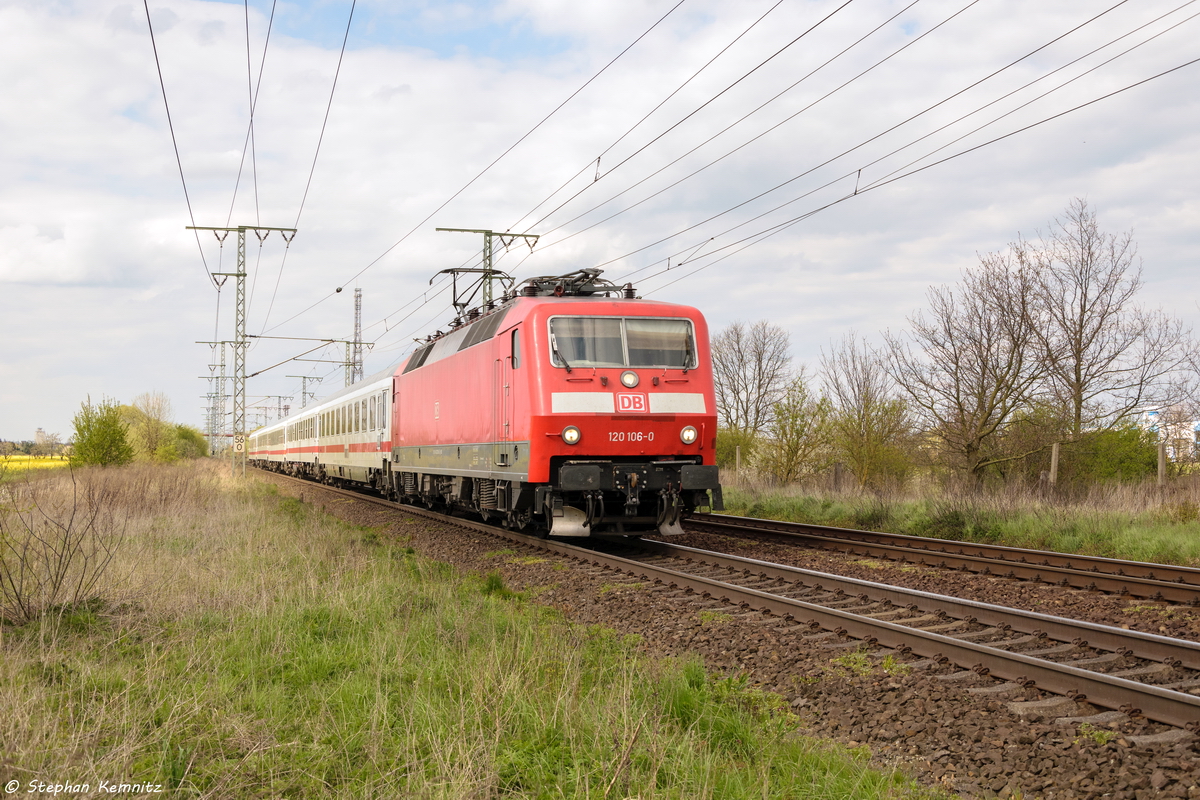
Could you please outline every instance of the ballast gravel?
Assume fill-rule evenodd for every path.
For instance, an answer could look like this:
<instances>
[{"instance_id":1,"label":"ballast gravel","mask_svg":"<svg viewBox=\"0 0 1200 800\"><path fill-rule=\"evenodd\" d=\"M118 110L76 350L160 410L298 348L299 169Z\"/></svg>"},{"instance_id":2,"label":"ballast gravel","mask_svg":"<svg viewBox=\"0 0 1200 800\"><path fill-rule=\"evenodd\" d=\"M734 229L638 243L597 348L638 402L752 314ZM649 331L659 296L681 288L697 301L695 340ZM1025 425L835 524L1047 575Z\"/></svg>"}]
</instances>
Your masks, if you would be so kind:
<instances>
[{"instance_id":1,"label":"ballast gravel","mask_svg":"<svg viewBox=\"0 0 1200 800\"><path fill-rule=\"evenodd\" d=\"M864 652L858 643L678 591L643 584L613 572L543 553L537 560L500 552L514 546L483 534L337 495L316 484L300 484L266 472L255 476L346 521L385 529L428 558L450 563L464 573L501 572L508 587L524 590L579 624L597 624L640 637L645 651L657 655L699 654L711 670L746 675L757 684L784 697L812 735L867 749L878 763L899 766L918 780L962 797L1077 798L1200 798L1200 739L1189 733L966 672L877 650ZM1197 611L1103 595L888 562L704 534L690 534L673 542L829 572L1195 640L1200 629Z\"/></svg>"}]
</instances>

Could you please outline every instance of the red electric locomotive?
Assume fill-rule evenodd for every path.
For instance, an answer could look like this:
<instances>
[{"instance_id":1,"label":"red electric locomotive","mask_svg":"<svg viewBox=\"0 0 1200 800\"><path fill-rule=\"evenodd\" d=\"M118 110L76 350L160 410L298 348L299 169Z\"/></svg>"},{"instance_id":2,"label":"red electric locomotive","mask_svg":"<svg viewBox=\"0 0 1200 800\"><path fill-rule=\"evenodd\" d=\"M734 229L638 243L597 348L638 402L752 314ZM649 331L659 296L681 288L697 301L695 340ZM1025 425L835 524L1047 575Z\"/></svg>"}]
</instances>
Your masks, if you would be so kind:
<instances>
[{"instance_id":1,"label":"red electric locomotive","mask_svg":"<svg viewBox=\"0 0 1200 800\"><path fill-rule=\"evenodd\" d=\"M395 498L426 505L470 510L511 527L560 536L681 532L678 521L697 508L723 509L715 457L716 411L706 322L695 308L636 298L631 287L619 287L599 278L600 270L587 269L569 275L528 279L496 304L470 311L451 330L424 343L395 371L388 394L390 447L372 466L345 471L332 462L288 465L289 457L271 458L276 468L367 483ZM342 448L335 446L330 453L336 461Z\"/></svg>"}]
</instances>

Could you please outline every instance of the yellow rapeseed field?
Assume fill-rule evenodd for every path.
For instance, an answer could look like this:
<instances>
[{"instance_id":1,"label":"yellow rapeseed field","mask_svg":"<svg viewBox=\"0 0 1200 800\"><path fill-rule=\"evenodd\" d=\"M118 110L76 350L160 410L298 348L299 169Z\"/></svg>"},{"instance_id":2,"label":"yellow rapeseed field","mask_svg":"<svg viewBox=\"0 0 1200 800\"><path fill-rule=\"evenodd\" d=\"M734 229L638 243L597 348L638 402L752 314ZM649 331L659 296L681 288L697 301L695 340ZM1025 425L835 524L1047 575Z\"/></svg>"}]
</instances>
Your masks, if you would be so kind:
<instances>
[{"instance_id":1,"label":"yellow rapeseed field","mask_svg":"<svg viewBox=\"0 0 1200 800\"><path fill-rule=\"evenodd\" d=\"M0 469L21 470L58 468L67 466L69 462L68 458L58 456L44 457L38 457L22 454L15 454L7 456L0 457Z\"/></svg>"}]
</instances>

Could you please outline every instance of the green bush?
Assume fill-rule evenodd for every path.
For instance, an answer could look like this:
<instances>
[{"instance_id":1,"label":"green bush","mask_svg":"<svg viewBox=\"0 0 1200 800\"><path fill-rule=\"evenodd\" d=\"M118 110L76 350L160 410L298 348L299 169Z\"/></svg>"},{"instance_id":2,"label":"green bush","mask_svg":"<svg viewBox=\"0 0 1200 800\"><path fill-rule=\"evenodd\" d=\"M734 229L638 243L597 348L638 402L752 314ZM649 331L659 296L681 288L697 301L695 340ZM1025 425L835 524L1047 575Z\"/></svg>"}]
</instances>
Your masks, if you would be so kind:
<instances>
[{"instance_id":1,"label":"green bush","mask_svg":"<svg viewBox=\"0 0 1200 800\"><path fill-rule=\"evenodd\" d=\"M752 431L746 431L730 428L719 428L717 432L716 459L717 465L723 469L734 469L736 462L736 448L740 446L741 450L741 465L743 469L747 469L758 443L757 438Z\"/></svg>"},{"instance_id":2,"label":"green bush","mask_svg":"<svg viewBox=\"0 0 1200 800\"><path fill-rule=\"evenodd\" d=\"M119 405L115 400L105 398L94 406L89 398L81 406L81 410L74 416L74 444L71 461L81 465L114 466L130 463L133 459L134 453L128 439L128 428L122 420Z\"/></svg>"}]
</instances>

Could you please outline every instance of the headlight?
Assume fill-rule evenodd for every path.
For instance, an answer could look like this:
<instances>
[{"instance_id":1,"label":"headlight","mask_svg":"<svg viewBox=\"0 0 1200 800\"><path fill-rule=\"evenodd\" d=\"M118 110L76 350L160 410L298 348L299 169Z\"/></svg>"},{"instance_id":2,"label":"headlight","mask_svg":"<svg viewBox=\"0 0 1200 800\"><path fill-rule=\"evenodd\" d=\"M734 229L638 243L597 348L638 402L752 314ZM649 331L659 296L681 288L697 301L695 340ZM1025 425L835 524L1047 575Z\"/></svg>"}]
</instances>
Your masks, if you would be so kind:
<instances>
[{"instance_id":1,"label":"headlight","mask_svg":"<svg viewBox=\"0 0 1200 800\"><path fill-rule=\"evenodd\" d=\"M698 437L698 433L696 428L692 426L687 426L680 432L680 437L683 443L689 445L695 443Z\"/></svg>"},{"instance_id":2,"label":"headlight","mask_svg":"<svg viewBox=\"0 0 1200 800\"><path fill-rule=\"evenodd\" d=\"M564 442L569 445L575 445L581 440L581 431L575 426L571 425L563 429L561 436Z\"/></svg>"},{"instance_id":3,"label":"headlight","mask_svg":"<svg viewBox=\"0 0 1200 800\"><path fill-rule=\"evenodd\" d=\"M636 372L630 371L626 371L621 374L620 381L627 388L635 388L639 383L639 378Z\"/></svg>"}]
</instances>

